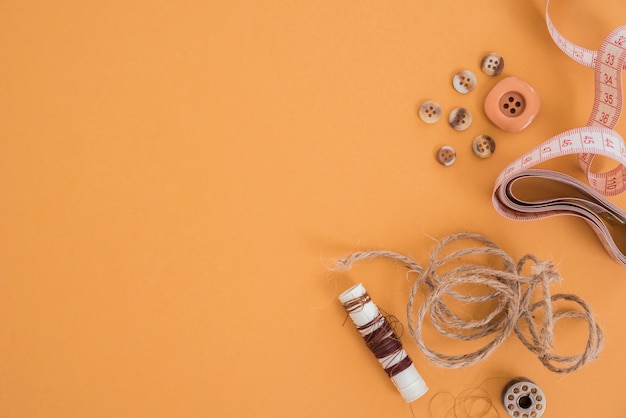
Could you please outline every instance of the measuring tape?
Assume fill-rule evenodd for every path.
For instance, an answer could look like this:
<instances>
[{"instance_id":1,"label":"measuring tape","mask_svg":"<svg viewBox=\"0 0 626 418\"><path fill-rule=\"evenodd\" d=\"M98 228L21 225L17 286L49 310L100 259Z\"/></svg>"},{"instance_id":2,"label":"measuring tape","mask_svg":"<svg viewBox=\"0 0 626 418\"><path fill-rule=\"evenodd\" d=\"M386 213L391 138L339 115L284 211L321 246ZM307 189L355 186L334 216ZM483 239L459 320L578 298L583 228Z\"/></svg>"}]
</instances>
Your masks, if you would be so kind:
<instances>
[{"instance_id":1,"label":"measuring tape","mask_svg":"<svg viewBox=\"0 0 626 418\"><path fill-rule=\"evenodd\" d=\"M604 40L597 51L589 50L573 43L561 35L552 22L548 12L549 0L546 0L546 22L550 35L559 48L571 58L595 71L595 93L593 109L586 126L570 130L554 136L509 164L497 178L492 198L494 206L502 216L515 220L531 220L560 215L570 215L582 218L592 227L607 251L619 263L626 266L626 212L607 200L604 196L614 196L626 191L626 148L623 138L613 129L619 120L623 105L622 84L622 71L626 66L626 25L613 30ZM562 173L530 168L545 161L570 154L577 154L580 166L587 176L589 185ZM552 192L547 196L539 198L518 197L513 190L524 183L559 190L558 195ZM605 156L617 162L617 166L609 171L598 173L590 171L595 155Z\"/></svg>"}]
</instances>

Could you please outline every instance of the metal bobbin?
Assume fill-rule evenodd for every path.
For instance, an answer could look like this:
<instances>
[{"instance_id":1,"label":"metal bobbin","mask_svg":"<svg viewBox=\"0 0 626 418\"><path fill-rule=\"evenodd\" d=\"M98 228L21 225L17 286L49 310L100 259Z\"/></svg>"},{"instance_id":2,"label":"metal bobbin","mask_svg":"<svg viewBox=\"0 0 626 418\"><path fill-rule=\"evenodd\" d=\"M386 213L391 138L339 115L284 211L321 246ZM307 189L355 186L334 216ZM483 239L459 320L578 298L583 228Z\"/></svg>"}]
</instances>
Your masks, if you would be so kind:
<instances>
[{"instance_id":1,"label":"metal bobbin","mask_svg":"<svg viewBox=\"0 0 626 418\"><path fill-rule=\"evenodd\" d=\"M513 418L539 418L544 412L546 408L546 402L545 397L541 389L531 380L524 378L516 378L507 383L504 388L502 394L503 405L509 416Z\"/></svg>"}]
</instances>

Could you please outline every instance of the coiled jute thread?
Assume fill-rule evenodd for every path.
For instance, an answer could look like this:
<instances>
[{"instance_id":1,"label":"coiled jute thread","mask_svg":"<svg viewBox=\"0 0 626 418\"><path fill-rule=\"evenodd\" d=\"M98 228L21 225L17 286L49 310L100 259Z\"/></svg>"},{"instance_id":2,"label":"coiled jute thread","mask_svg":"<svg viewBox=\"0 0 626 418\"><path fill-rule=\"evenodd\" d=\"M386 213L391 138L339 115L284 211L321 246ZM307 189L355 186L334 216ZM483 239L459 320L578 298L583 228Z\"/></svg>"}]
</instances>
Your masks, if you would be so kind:
<instances>
[{"instance_id":1,"label":"coiled jute thread","mask_svg":"<svg viewBox=\"0 0 626 418\"><path fill-rule=\"evenodd\" d=\"M407 307L407 317L410 334L422 352L431 363L445 368L457 368L472 365L486 358L513 332L517 335L521 342L551 371L557 373L570 373L597 358L603 346L603 334L588 304L578 296L570 294L550 294L550 285L562 280L552 262L542 260L531 254L523 256L517 263L493 242L480 234L468 233L458 233L444 237L429 256L429 265L426 269L409 257L387 250L356 252L338 260L332 270L337 271L348 271L358 261L379 258L390 259L405 265L416 278L411 287ZM553 352L554 328L556 322L568 318L575 318L587 322L588 338L582 353L575 355L560 355ZM462 355L449 355L434 350L425 343L423 336L424 321L427 316L434 327L440 334L452 340L473 341L486 337L492 338L477 350ZM478 319L465 319L455 313L449 303L455 301L464 304L488 304L495 305L490 312ZM463 258L475 260L476 256L487 256L491 262L494 258L502 266L494 267L495 261L488 264L460 263ZM580 310L556 309L555 304L561 301L569 302L579 306ZM487 293L476 294L466 291L469 285L488 289ZM426 291L425 299L420 306L415 297L421 287ZM457 242L470 242L473 244L457 250ZM541 295L537 301L533 302L537 293ZM535 315L539 318L540 326L536 324Z\"/></svg>"}]
</instances>

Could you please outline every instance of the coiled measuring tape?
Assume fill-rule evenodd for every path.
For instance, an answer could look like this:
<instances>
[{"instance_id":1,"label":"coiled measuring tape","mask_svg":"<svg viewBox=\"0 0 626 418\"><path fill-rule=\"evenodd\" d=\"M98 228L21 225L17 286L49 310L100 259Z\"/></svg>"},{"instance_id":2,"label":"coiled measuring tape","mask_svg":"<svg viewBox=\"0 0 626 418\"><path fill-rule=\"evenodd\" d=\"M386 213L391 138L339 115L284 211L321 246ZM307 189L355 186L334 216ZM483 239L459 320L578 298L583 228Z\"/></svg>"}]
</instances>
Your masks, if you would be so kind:
<instances>
[{"instance_id":1,"label":"coiled measuring tape","mask_svg":"<svg viewBox=\"0 0 626 418\"><path fill-rule=\"evenodd\" d=\"M531 220L560 215L570 215L582 218L592 227L607 251L619 263L626 266L626 212L607 200L604 196L615 196L626 190L626 148L623 138L613 129L619 120L623 105L622 82L622 71L626 65L626 25L613 30L603 41L598 51L589 50L571 42L560 34L552 22L548 12L549 0L546 0L546 22L550 35L559 48L571 58L595 71L595 94L593 108L586 126L566 131L549 139L509 164L497 178L492 198L493 205L502 216L515 220ZM577 154L580 166L587 176L589 185L562 173L530 168L545 161L570 154ZM531 184L540 184L559 192L537 198L519 197L514 191L515 186ZM597 173L591 171L591 165L596 155L605 156L617 162L617 166L609 171ZM531 183L539 179L541 183Z\"/></svg>"}]
</instances>

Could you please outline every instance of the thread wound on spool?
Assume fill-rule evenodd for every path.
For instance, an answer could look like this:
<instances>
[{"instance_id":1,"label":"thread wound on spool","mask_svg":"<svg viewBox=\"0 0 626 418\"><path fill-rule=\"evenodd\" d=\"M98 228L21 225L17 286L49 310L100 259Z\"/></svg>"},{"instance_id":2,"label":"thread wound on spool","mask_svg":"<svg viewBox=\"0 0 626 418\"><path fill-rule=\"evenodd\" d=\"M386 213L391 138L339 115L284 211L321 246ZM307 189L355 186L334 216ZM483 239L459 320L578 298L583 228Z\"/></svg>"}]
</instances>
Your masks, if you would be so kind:
<instances>
[{"instance_id":1,"label":"thread wound on spool","mask_svg":"<svg viewBox=\"0 0 626 418\"><path fill-rule=\"evenodd\" d=\"M508 382L504 387L502 393L502 399L503 405L508 414L512 418L539 418L545 412L546 404L545 396L542 390L531 380L524 378L517 378Z\"/></svg>"},{"instance_id":2,"label":"thread wound on spool","mask_svg":"<svg viewBox=\"0 0 626 418\"><path fill-rule=\"evenodd\" d=\"M411 359L403 349L400 339L394 330L392 325L373 302L362 284L357 284L340 295L339 299L369 348L406 401L411 402L425 394L428 388L424 381L415 368Z\"/></svg>"},{"instance_id":3,"label":"thread wound on spool","mask_svg":"<svg viewBox=\"0 0 626 418\"><path fill-rule=\"evenodd\" d=\"M405 357L401 360L395 363L393 361L397 356L401 357L402 349L401 343L397 335L392 328L388 320L384 316L380 315L371 322L362 327L356 327L362 333L365 343L375 356L383 365L388 376L392 377L403 371L412 365L412 361L409 357ZM367 330L376 328L368 334Z\"/></svg>"}]
</instances>

